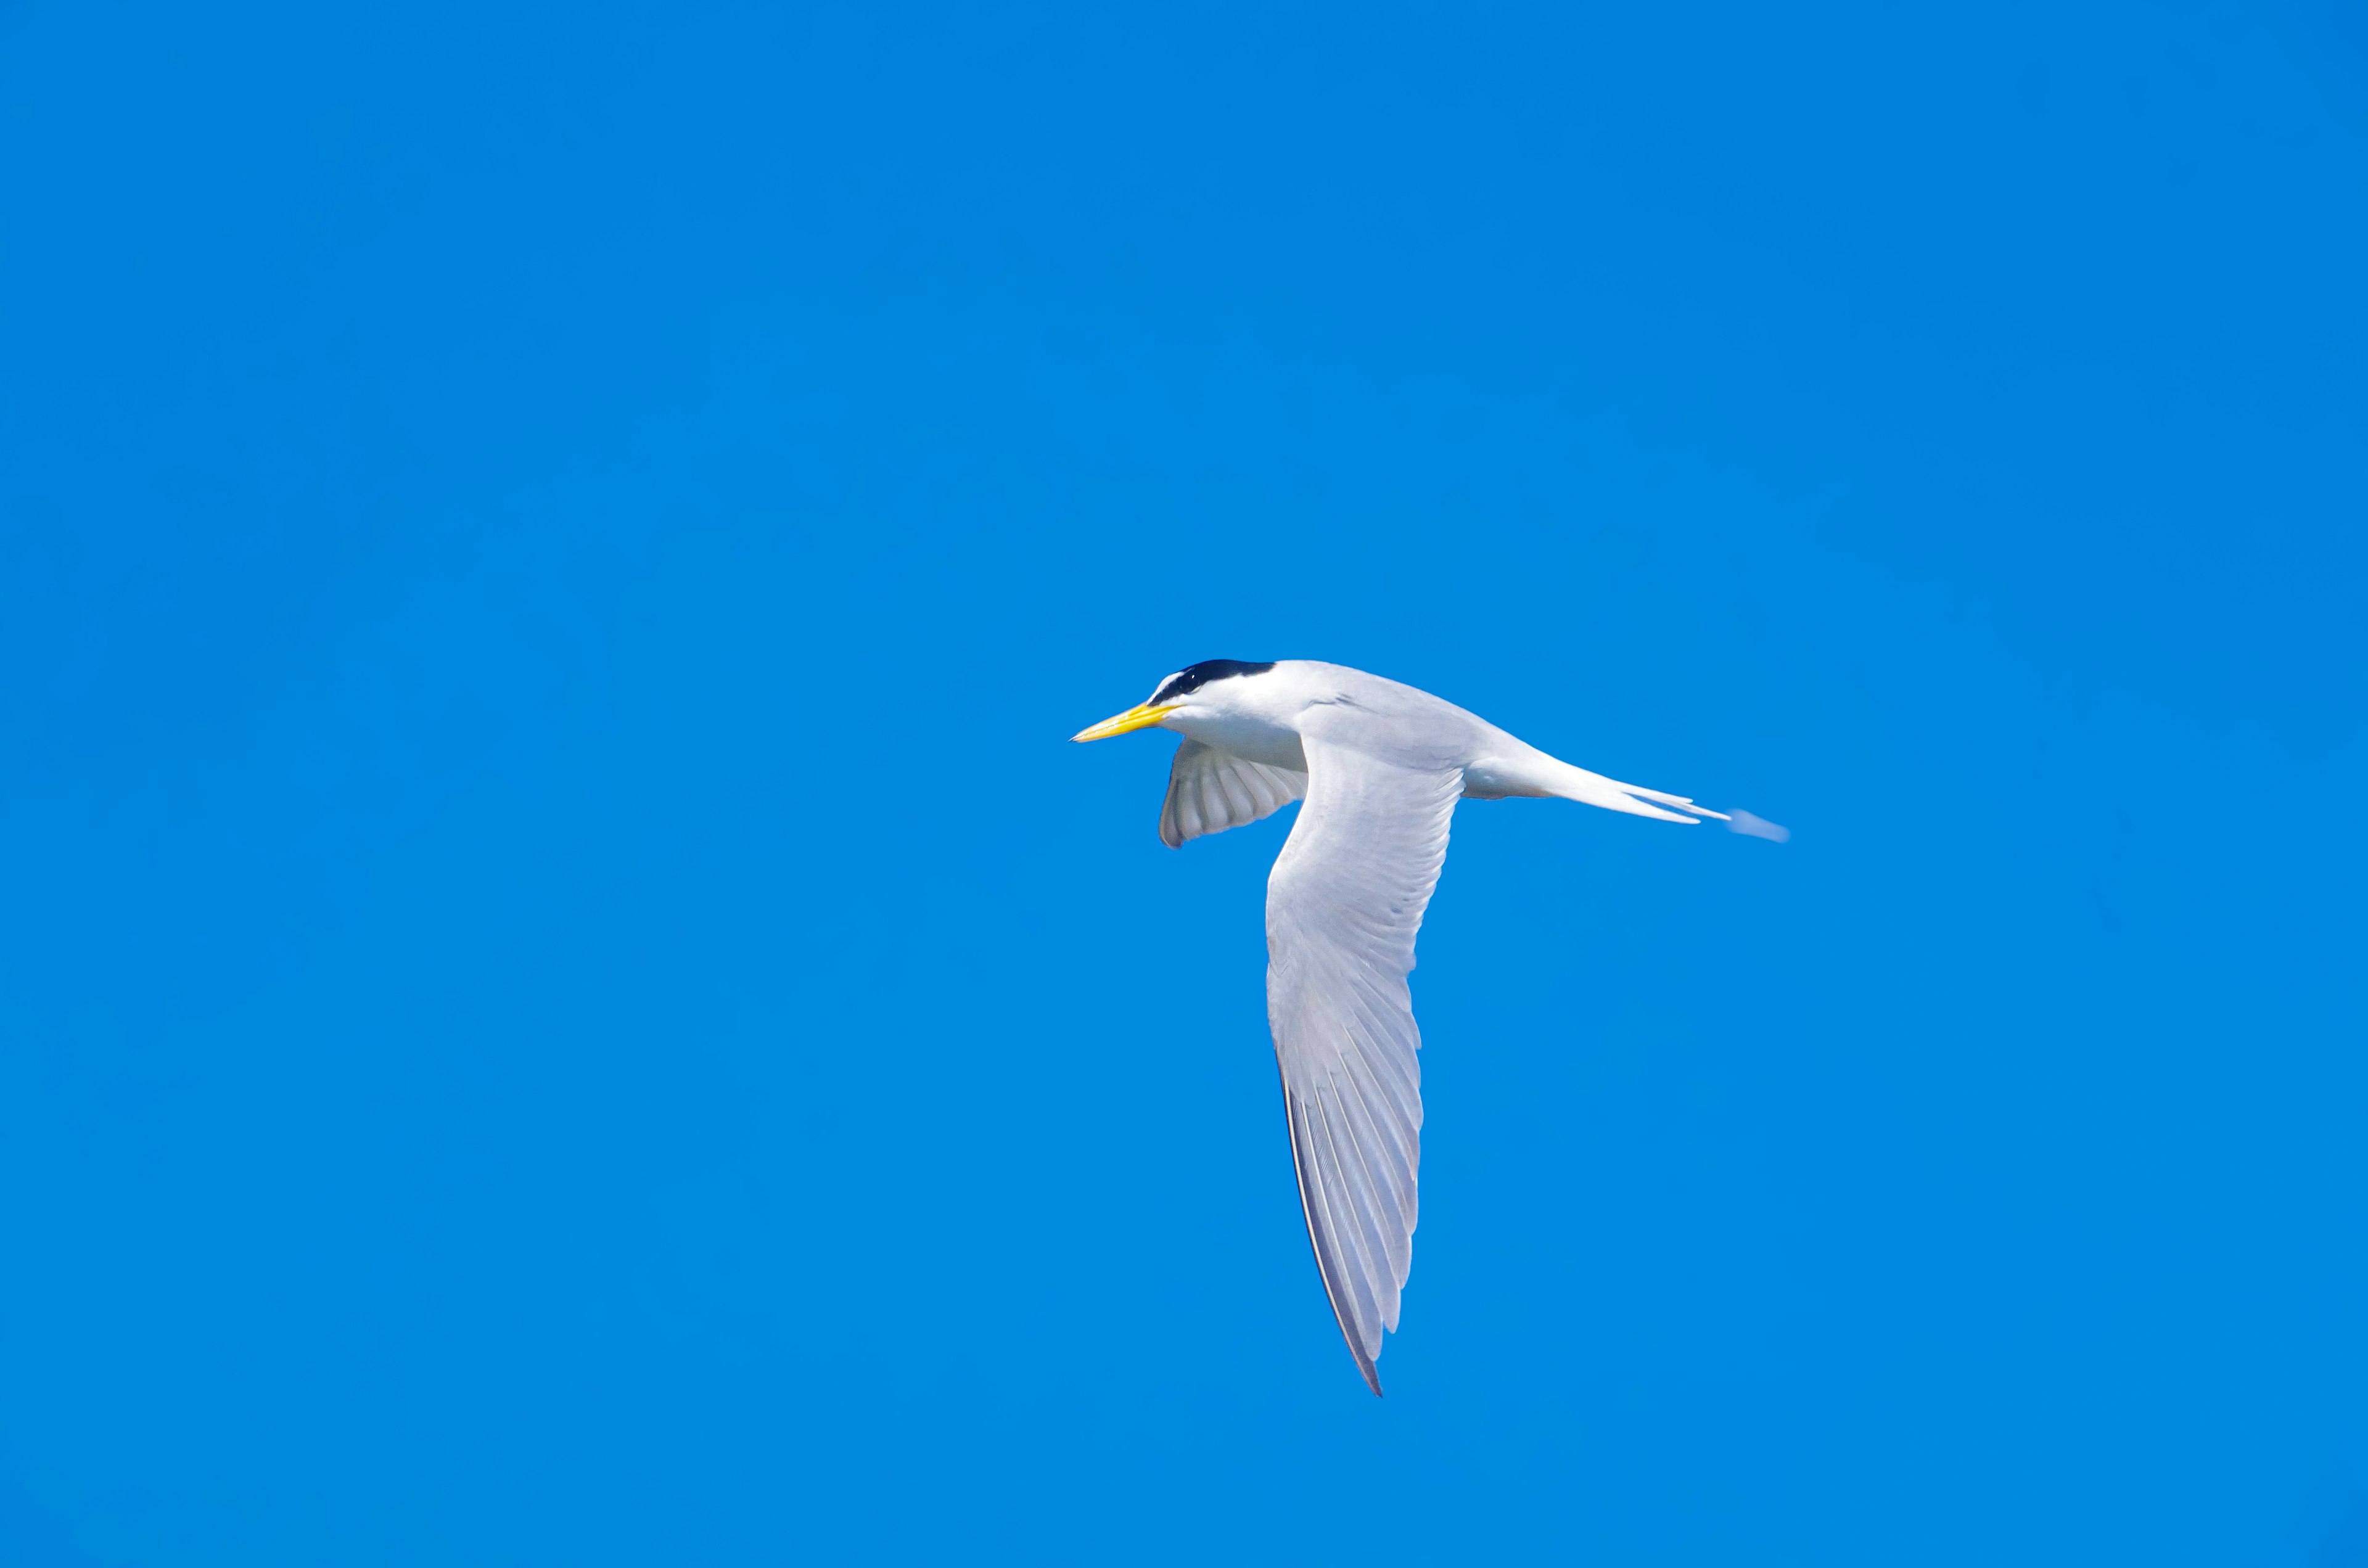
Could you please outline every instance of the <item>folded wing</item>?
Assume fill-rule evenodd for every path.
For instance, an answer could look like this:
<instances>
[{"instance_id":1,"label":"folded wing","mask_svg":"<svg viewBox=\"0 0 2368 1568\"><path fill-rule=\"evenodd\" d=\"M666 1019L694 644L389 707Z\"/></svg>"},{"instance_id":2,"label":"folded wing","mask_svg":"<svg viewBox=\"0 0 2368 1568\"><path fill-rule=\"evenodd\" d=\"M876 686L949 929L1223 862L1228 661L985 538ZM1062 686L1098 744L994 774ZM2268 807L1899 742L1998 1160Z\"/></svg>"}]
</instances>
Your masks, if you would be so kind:
<instances>
[{"instance_id":1,"label":"folded wing","mask_svg":"<svg viewBox=\"0 0 2368 1568\"><path fill-rule=\"evenodd\" d=\"M1305 794L1307 775L1255 762L1187 738L1177 750L1160 822L1160 837L1170 847L1178 847L1190 839L1259 820Z\"/></svg>"},{"instance_id":2,"label":"folded wing","mask_svg":"<svg viewBox=\"0 0 2368 1568\"><path fill-rule=\"evenodd\" d=\"M1384 1330L1395 1330L1416 1221L1420 1124L1418 1036L1407 985L1417 932L1445 854L1451 816L1463 787L1461 770L1398 767L1307 736L1306 801L1270 876L1268 906L1269 1009L1306 1226L1333 1309L1360 1369L1378 1395L1375 1364Z\"/></svg>"}]
</instances>

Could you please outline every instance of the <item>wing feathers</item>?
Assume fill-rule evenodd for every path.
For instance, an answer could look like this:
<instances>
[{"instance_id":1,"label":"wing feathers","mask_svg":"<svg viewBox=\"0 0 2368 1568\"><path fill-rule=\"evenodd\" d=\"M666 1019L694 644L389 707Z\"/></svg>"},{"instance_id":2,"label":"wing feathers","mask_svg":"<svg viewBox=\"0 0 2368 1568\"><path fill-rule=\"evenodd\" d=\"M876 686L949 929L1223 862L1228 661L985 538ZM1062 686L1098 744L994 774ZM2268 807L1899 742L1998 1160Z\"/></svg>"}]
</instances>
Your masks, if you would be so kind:
<instances>
[{"instance_id":1,"label":"wing feathers","mask_svg":"<svg viewBox=\"0 0 2368 1568\"><path fill-rule=\"evenodd\" d=\"M1171 847L1178 847L1190 839L1262 819L1305 794L1306 774L1254 762L1188 738L1177 748L1160 824L1161 839Z\"/></svg>"},{"instance_id":2,"label":"wing feathers","mask_svg":"<svg viewBox=\"0 0 2368 1568\"><path fill-rule=\"evenodd\" d=\"M1286 1081L1285 1104L1292 1137L1294 1165L1309 1238L1337 1321L1360 1372L1377 1395L1381 1392L1372 1353L1368 1351L1355 1317L1360 1285L1342 1256L1338 1239L1344 1232L1332 1217L1330 1201L1324 1188L1322 1153L1313 1120L1314 1106L1292 1093ZM1379 1334L1371 1335L1378 1349Z\"/></svg>"},{"instance_id":3,"label":"wing feathers","mask_svg":"<svg viewBox=\"0 0 2368 1568\"><path fill-rule=\"evenodd\" d=\"M1349 1277L1355 1300L1358 1336L1369 1358L1379 1355L1383 1321L1388 1310L1383 1292L1389 1290L1383 1272L1376 1266L1383 1255L1377 1224L1355 1179L1362 1171L1354 1165L1354 1149L1335 1125L1331 1096L1319 1092L1310 1099L1310 1108L1320 1136L1321 1163L1335 1236L1351 1265Z\"/></svg>"},{"instance_id":4,"label":"wing feathers","mask_svg":"<svg viewBox=\"0 0 2368 1568\"><path fill-rule=\"evenodd\" d=\"M1340 1109L1339 1121L1350 1145L1343 1163L1349 1165L1353 1188L1368 1222L1372 1256L1386 1258L1390 1266L1383 1292L1385 1327L1395 1329L1400 1289L1410 1269L1411 1225L1397 1195L1411 1184L1412 1172L1404 1172L1401 1181L1388 1179L1398 1172L1384 1147L1383 1137L1375 1127L1354 1081L1335 1077L1331 1099Z\"/></svg>"},{"instance_id":5,"label":"wing feathers","mask_svg":"<svg viewBox=\"0 0 2368 1568\"><path fill-rule=\"evenodd\" d=\"M1269 882L1269 1011L1288 1107L1295 1163L1313 1248L1340 1328L1369 1383L1381 1392L1373 1365L1384 1332L1396 1328L1417 1220L1421 1109L1416 1028L1406 983L1416 936L1443 858L1450 816L1463 786L1460 770L1402 768L1304 735L1309 763L1304 806Z\"/></svg>"}]
</instances>

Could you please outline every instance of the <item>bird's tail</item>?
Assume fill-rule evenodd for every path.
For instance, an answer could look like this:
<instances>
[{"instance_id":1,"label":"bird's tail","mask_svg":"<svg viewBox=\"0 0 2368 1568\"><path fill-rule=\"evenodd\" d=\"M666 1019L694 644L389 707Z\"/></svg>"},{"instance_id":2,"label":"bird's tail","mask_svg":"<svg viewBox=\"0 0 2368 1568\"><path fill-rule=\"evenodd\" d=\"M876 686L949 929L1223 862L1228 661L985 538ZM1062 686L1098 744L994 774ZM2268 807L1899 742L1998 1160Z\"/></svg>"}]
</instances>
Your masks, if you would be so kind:
<instances>
[{"instance_id":1,"label":"bird's tail","mask_svg":"<svg viewBox=\"0 0 2368 1568\"><path fill-rule=\"evenodd\" d=\"M1697 805L1689 798L1617 781L1569 764L1560 764L1551 792L1555 796L1610 810L1663 820L1690 824L1703 817L1727 821L1725 814Z\"/></svg>"}]
</instances>

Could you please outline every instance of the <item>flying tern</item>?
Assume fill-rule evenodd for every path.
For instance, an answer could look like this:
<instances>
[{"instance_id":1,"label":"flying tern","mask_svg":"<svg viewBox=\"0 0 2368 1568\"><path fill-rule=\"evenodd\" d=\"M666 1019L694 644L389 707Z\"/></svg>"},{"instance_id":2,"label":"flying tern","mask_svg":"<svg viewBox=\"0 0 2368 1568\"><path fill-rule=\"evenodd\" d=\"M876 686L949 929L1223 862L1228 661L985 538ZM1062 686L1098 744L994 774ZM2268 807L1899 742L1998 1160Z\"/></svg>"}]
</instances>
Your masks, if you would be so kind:
<instances>
[{"instance_id":1,"label":"flying tern","mask_svg":"<svg viewBox=\"0 0 2368 1568\"><path fill-rule=\"evenodd\" d=\"M1437 696L1372 674L1321 662L1208 660L1165 677L1145 701L1072 737L1084 743L1155 726L1179 733L1158 829L1168 846L1262 819L1293 801L1304 802L1268 879L1269 1017L1280 1069L1303 1215L1328 1299L1357 1366L1376 1395L1383 1332L1396 1330L1416 1224L1420 1123L1418 1040L1407 983L1417 931L1443 862L1452 810L1462 798L1553 797L1674 823L1723 816L1684 797L1620 782L1559 760Z\"/></svg>"}]
</instances>

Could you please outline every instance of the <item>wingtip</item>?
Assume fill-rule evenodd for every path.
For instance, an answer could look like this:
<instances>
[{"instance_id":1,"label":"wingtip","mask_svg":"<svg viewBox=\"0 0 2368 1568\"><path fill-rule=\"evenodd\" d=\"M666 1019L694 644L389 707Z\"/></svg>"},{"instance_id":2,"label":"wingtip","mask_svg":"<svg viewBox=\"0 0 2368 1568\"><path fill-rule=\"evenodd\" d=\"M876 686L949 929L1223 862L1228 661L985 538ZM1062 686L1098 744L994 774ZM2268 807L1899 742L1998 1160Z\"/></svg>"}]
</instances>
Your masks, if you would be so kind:
<instances>
[{"instance_id":1,"label":"wingtip","mask_svg":"<svg viewBox=\"0 0 2368 1568\"><path fill-rule=\"evenodd\" d=\"M1349 1346L1360 1372L1375 1397L1383 1397L1383 1392L1379 1379L1375 1357L1368 1355L1351 1337Z\"/></svg>"},{"instance_id":2,"label":"wingtip","mask_svg":"<svg viewBox=\"0 0 2368 1568\"><path fill-rule=\"evenodd\" d=\"M1302 1125L1287 1081L1281 1085L1287 1121L1292 1129L1292 1149L1294 1175L1310 1243L1337 1325L1365 1382L1377 1398L1383 1396L1374 1358L1360 1343L1342 1303L1343 1298L1315 1221L1314 1201L1308 1184L1308 1172L1301 1158L1300 1129Z\"/></svg>"}]
</instances>

